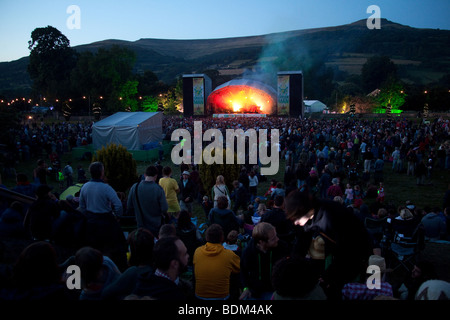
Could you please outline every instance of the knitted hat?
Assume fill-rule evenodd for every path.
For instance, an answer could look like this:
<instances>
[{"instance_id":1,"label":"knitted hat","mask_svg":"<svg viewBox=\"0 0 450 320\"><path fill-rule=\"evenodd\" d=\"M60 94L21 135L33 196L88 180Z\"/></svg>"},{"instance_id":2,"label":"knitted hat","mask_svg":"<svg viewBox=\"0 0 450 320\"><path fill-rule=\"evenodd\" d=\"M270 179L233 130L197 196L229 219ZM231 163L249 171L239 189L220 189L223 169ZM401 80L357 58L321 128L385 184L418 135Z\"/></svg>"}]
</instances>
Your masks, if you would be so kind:
<instances>
[{"instance_id":1,"label":"knitted hat","mask_svg":"<svg viewBox=\"0 0 450 320\"><path fill-rule=\"evenodd\" d=\"M386 265L385 258L381 256L377 255L371 255L369 258L368 264L371 265L375 265L379 267L381 272L383 273L386 272Z\"/></svg>"},{"instance_id":2,"label":"knitted hat","mask_svg":"<svg viewBox=\"0 0 450 320\"><path fill-rule=\"evenodd\" d=\"M450 300L450 283L442 280L428 280L421 285L417 291L415 296L415 300Z\"/></svg>"}]
</instances>

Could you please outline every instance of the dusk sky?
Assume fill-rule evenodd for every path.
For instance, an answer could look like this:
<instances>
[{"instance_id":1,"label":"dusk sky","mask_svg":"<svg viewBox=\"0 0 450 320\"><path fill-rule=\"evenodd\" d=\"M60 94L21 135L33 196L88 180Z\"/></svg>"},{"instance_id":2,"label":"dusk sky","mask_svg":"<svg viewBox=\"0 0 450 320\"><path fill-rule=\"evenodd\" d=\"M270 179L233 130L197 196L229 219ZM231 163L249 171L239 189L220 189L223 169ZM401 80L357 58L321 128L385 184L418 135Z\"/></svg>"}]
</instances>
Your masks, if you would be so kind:
<instances>
[{"instance_id":1,"label":"dusk sky","mask_svg":"<svg viewBox=\"0 0 450 320\"><path fill-rule=\"evenodd\" d=\"M86 44L107 39L117 39L135 41L141 38L180 39L200 39L221 38L260 35L286 31L342 25L369 18L372 14L366 12L369 5L377 5L381 11L381 17L395 22L413 27L450 30L450 0L308 0L229 0L225 1L209 0L131 0L127 1L97 0L61 0L57 1L43 0L0 0L0 62L15 60L29 55L28 42L34 29L50 25L58 29L70 40L71 46ZM79 10L78 20L69 19L77 12L67 9L74 4ZM72 24L67 25L67 20L71 20ZM74 25L77 20L79 25Z\"/></svg>"}]
</instances>

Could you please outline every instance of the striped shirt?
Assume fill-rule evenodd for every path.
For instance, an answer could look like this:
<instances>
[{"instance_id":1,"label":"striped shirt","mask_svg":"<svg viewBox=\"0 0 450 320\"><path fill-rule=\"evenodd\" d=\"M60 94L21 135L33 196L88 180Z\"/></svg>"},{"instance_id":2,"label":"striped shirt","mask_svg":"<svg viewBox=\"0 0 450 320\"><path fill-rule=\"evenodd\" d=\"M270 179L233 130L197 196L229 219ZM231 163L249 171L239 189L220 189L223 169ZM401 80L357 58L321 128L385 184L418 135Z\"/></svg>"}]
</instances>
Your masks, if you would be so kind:
<instances>
[{"instance_id":1,"label":"striped shirt","mask_svg":"<svg viewBox=\"0 0 450 320\"><path fill-rule=\"evenodd\" d=\"M387 282L382 281L380 285L380 289L369 289L365 283L349 283L344 286L342 290L342 300L371 300L376 297L381 295L382 296L393 296L393 290L391 285Z\"/></svg>"}]
</instances>

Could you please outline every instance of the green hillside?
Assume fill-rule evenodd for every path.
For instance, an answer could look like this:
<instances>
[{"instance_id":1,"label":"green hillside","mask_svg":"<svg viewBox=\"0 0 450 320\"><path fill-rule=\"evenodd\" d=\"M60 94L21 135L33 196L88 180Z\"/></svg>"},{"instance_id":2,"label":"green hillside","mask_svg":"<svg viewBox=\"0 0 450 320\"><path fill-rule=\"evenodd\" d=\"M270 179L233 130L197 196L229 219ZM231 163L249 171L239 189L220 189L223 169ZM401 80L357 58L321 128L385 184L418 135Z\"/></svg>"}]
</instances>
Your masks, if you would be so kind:
<instances>
[{"instance_id":1,"label":"green hillside","mask_svg":"<svg viewBox=\"0 0 450 320\"><path fill-rule=\"evenodd\" d=\"M268 72L275 72L281 70L305 70L309 64L320 63L333 69L337 81L354 74L359 74L362 66L368 58L374 55L387 55L397 65L400 78L407 83L416 84L427 84L438 80L450 72L450 30L420 29L402 25L383 19L380 30L369 30L366 26L366 20L361 20L351 24L333 27L292 31L259 36L201 40L182 40L142 39L135 41L107 40L74 47L78 51L95 51L101 47L107 47L116 44L127 47L136 52L137 59L134 70L137 74L149 70L153 71L159 79L171 85L180 74L215 70L226 78L238 76L247 70L260 70ZM31 82L26 71L28 56L15 61L0 63L0 95L13 96L20 92L24 94L30 90Z\"/></svg>"}]
</instances>

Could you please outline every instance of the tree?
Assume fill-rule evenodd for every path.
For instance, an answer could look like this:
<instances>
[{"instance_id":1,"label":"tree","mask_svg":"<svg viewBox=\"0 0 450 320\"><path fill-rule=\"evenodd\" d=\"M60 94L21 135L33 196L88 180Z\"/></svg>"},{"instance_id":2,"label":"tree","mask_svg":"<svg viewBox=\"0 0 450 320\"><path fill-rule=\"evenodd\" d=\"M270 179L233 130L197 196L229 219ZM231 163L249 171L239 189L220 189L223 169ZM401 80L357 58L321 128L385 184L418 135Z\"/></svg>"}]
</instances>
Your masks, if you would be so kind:
<instances>
[{"instance_id":1,"label":"tree","mask_svg":"<svg viewBox=\"0 0 450 320\"><path fill-rule=\"evenodd\" d=\"M376 97L376 101L379 105L375 112L381 112L381 109L386 108L389 104L391 108L391 113L399 113L401 108L405 102L406 95L403 86L401 82L393 78L390 78L383 84L378 95Z\"/></svg>"},{"instance_id":2,"label":"tree","mask_svg":"<svg viewBox=\"0 0 450 320\"><path fill-rule=\"evenodd\" d=\"M308 66L308 67L304 73L304 79L308 79L304 83L304 93L305 97L309 97L310 99L325 100L327 103L326 99L330 98L331 94L335 88L335 85L333 81L334 76L334 72L330 67L326 67L324 61L317 61Z\"/></svg>"},{"instance_id":3,"label":"tree","mask_svg":"<svg viewBox=\"0 0 450 320\"><path fill-rule=\"evenodd\" d=\"M107 49L101 48L95 53L84 52L80 55L79 62L71 75L71 87L80 95L90 95L95 100L102 95L103 98L101 104L102 109L107 112L113 112L125 109L123 103L120 99L121 94L128 95L136 94L137 82L136 84L132 71L136 58L135 52L125 47L114 45Z\"/></svg>"},{"instance_id":4,"label":"tree","mask_svg":"<svg viewBox=\"0 0 450 320\"><path fill-rule=\"evenodd\" d=\"M172 115L179 114L179 107L182 103L182 79L178 79L176 86L171 88L166 92L168 93L160 94L158 97L160 105L161 104L164 111L164 114L168 115Z\"/></svg>"},{"instance_id":5,"label":"tree","mask_svg":"<svg viewBox=\"0 0 450 320\"><path fill-rule=\"evenodd\" d=\"M371 113L373 110L373 104L374 106L373 98L369 96L353 96L347 95L342 98L338 103L338 108L335 110L340 113L346 113L351 111L350 105L354 105L355 111L355 113Z\"/></svg>"},{"instance_id":6,"label":"tree","mask_svg":"<svg viewBox=\"0 0 450 320\"><path fill-rule=\"evenodd\" d=\"M39 94L41 94L48 98L67 98L70 88L70 72L75 67L77 59L75 50L70 47L70 41L57 29L51 26L34 29L31 34L31 39L28 43L30 52L30 57L28 68L28 72L33 82L33 89Z\"/></svg>"},{"instance_id":7,"label":"tree","mask_svg":"<svg viewBox=\"0 0 450 320\"><path fill-rule=\"evenodd\" d=\"M143 97L142 102L142 110L145 112L154 112L158 111L158 99L154 98L156 97L149 96L145 96L147 97Z\"/></svg>"},{"instance_id":8,"label":"tree","mask_svg":"<svg viewBox=\"0 0 450 320\"><path fill-rule=\"evenodd\" d=\"M122 85L119 90L119 99L121 103L121 110L129 111L133 112L138 111L138 102L136 99L138 81L135 81L129 80Z\"/></svg>"},{"instance_id":9,"label":"tree","mask_svg":"<svg viewBox=\"0 0 450 320\"><path fill-rule=\"evenodd\" d=\"M97 151L93 158L93 161L99 161L104 164L105 172L105 176L107 181L115 191L122 192L126 192L137 180L137 167L136 162L132 157L132 155L123 145L110 144Z\"/></svg>"},{"instance_id":10,"label":"tree","mask_svg":"<svg viewBox=\"0 0 450 320\"><path fill-rule=\"evenodd\" d=\"M161 81L159 81L155 73L147 69L142 75L136 75L136 79L138 82L138 94L142 96L156 96L163 92L167 91L168 86Z\"/></svg>"},{"instance_id":11,"label":"tree","mask_svg":"<svg viewBox=\"0 0 450 320\"><path fill-rule=\"evenodd\" d=\"M381 85L385 82L390 78L397 78L397 68L390 58L386 56L376 56L369 58L363 66L361 72L361 77L363 89L368 93L376 89L380 89Z\"/></svg>"}]
</instances>

